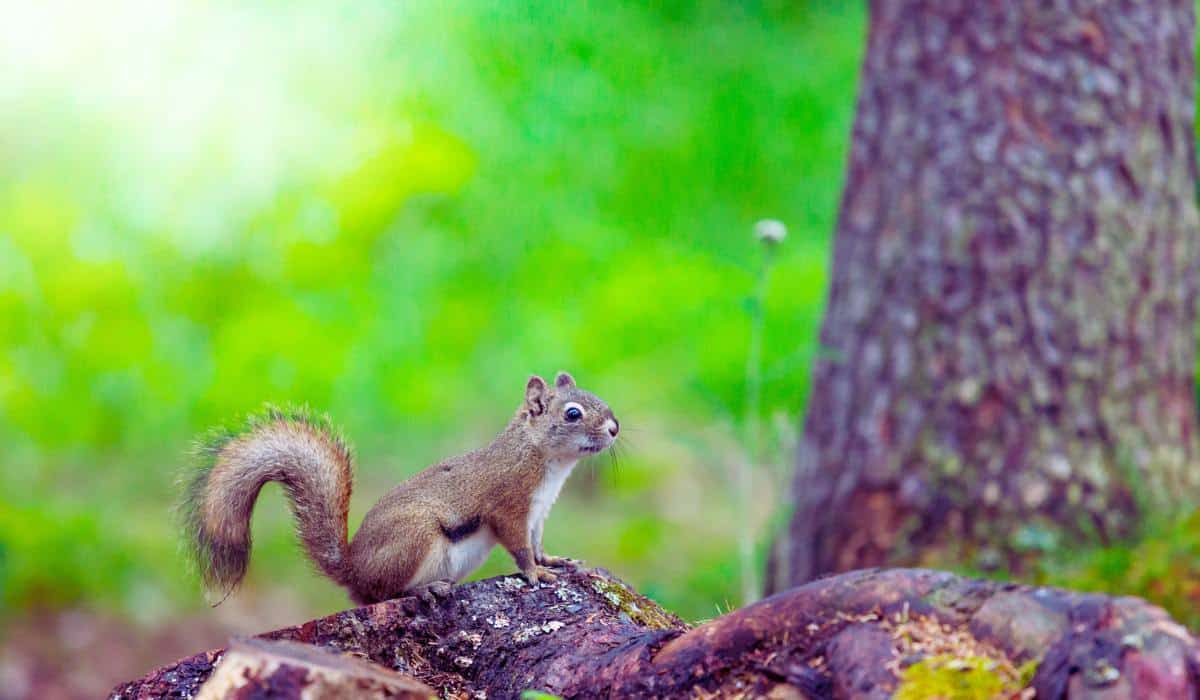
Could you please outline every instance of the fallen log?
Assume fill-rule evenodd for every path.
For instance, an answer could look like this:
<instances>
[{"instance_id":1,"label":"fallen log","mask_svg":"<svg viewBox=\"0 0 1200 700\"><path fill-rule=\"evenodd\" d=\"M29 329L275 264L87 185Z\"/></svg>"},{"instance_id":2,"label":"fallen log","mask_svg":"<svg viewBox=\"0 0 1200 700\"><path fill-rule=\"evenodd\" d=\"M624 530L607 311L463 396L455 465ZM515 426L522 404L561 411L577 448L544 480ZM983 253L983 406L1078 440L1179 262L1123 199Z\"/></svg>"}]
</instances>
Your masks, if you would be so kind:
<instances>
[{"instance_id":1,"label":"fallen log","mask_svg":"<svg viewBox=\"0 0 1200 700\"><path fill-rule=\"evenodd\" d=\"M221 661L199 691L196 700L211 700L292 697L319 698L339 697L366 700L432 700L438 696L434 690L410 677L346 654L333 654L317 646L295 642L258 639L236 639L226 651Z\"/></svg>"},{"instance_id":2,"label":"fallen log","mask_svg":"<svg viewBox=\"0 0 1200 700\"><path fill-rule=\"evenodd\" d=\"M693 628L601 570L564 571L558 582L533 587L516 577L502 577L461 585L448 598L429 603L409 597L346 611L263 635L264 639L296 641L355 656L419 680L448 698L514 698L530 688L565 697L656 698L660 697L921 698L970 691L977 698L1200 698L1200 651L1195 638L1160 609L1140 600L968 579L942 572L914 569L858 571L810 582ZM215 649L183 660L114 689L112 698L193 697L224 653Z\"/></svg>"}]
</instances>

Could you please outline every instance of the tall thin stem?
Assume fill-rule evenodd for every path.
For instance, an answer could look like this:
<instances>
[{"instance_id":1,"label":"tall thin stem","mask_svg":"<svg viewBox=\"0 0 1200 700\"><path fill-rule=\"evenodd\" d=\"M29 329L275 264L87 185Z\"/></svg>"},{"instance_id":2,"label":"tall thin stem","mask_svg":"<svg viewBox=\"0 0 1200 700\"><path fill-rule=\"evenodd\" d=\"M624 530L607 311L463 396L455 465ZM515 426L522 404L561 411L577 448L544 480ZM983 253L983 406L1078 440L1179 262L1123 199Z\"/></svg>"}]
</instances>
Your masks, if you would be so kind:
<instances>
[{"instance_id":1,"label":"tall thin stem","mask_svg":"<svg viewBox=\"0 0 1200 700\"><path fill-rule=\"evenodd\" d=\"M752 514L758 510L753 503L753 471L761 466L763 460L761 430L762 354L764 323L764 309L771 268L775 253L775 245L765 241L762 261L754 293L749 302L750 333L745 374L746 397L744 411L745 459L739 460L736 469L736 486L739 510L742 516L739 548L743 605L759 599L761 588L755 556L756 534Z\"/></svg>"}]
</instances>

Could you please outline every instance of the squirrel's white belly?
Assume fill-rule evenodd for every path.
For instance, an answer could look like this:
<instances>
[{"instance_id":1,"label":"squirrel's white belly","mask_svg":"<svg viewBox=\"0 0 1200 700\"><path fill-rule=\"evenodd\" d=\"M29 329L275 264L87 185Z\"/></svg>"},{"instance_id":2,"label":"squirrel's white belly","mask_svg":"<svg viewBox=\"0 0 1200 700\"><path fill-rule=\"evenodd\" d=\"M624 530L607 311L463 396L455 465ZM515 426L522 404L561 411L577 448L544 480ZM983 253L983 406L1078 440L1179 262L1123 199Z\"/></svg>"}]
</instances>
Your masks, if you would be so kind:
<instances>
[{"instance_id":1,"label":"squirrel's white belly","mask_svg":"<svg viewBox=\"0 0 1200 700\"><path fill-rule=\"evenodd\" d=\"M450 543L445 552L442 567L442 578L457 581L465 577L482 565L497 542L492 530L486 526L481 526L475 533L455 543Z\"/></svg>"},{"instance_id":2,"label":"squirrel's white belly","mask_svg":"<svg viewBox=\"0 0 1200 700\"><path fill-rule=\"evenodd\" d=\"M444 580L458 581L470 574L484 562L497 541L491 529L482 525L475 533L456 542L451 542L447 539L438 538L422 560L415 573L406 585L407 590L435 581Z\"/></svg>"},{"instance_id":3,"label":"squirrel's white belly","mask_svg":"<svg viewBox=\"0 0 1200 700\"><path fill-rule=\"evenodd\" d=\"M546 465L546 472L542 481L533 493L527 524L531 532L540 527L548 515L551 508L556 501L566 480L578 461L567 462L551 462Z\"/></svg>"}]
</instances>

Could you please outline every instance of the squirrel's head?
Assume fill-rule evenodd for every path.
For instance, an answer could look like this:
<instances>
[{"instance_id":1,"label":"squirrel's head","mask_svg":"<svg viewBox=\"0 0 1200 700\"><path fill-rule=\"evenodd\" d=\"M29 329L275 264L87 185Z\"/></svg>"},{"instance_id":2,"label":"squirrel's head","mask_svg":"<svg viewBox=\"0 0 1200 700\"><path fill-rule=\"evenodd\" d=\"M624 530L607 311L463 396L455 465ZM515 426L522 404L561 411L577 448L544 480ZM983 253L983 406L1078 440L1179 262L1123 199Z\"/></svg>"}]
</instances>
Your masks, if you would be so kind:
<instances>
[{"instance_id":1,"label":"squirrel's head","mask_svg":"<svg viewBox=\"0 0 1200 700\"><path fill-rule=\"evenodd\" d=\"M593 394L578 388L573 378L567 372L559 372L552 387L539 376L532 376L527 383L524 403L521 412L541 448L552 458L575 459L602 451L613 444L619 432L619 422L605 402Z\"/></svg>"}]
</instances>

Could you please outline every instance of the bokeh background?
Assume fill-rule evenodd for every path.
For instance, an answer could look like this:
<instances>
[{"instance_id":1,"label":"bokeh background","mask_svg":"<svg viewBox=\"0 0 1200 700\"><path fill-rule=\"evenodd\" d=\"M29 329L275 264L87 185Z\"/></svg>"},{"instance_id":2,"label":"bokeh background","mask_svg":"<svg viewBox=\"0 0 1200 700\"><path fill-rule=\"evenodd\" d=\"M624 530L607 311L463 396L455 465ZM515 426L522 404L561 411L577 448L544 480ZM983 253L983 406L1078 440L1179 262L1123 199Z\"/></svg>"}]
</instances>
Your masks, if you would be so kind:
<instances>
[{"instance_id":1,"label":"bokeh background","mask_svg":"<svg viewBox=\"0 0 1200 700\"><path fill-rule=\"evenodd\" d=\"M351 526L388 487L427 464L490 439L518 406L528 374L566 370L610 402L627 428L618 461L604 455L576 473L547 528L547 549L605 566L693 620L740 604L738 537L765 531L775 513L824 292L828 236L833 228L865 29L864 10L839 3L612 4L324 2L261 3L124 0L112 3L7 3L0 31L0 352L0 608L9 648L0 682L63 672L104 691L71 662L44 668L25 651L39 645L122 646L134 660L110 661L94 673L107 683L238 632L252 632L345 608L345 592L313 573L295 541L281 492L268 486L255 515L253 564L244 590L214 611L182 555L171 512L176 478L196 433L272 402L304 402L331 415L353 441L359 464ZM731 495L734 473L748 462L742 446L749 305L764 253L751 228L762 217L778 217L790 227L765 296L762 417L770 465L755 464L754 512L741 512ZM480 576L512 569L498 550Z\"/></svg>"},{"instance_id":2,"label":"bokeh background","mask_svg":"<svg viewBox=\"0 0 1200 700\"><path fill-rule=\"evenodd\" d=\"M866 16L857 2L692 3L268 2L118 0L94 4L5 2L0 39L0 629L0 696L96 694L121 679L229 637L308 619L347 606L345 592L309 570L277 487L265 489L254 519L255 548L246 586L213 610L183 556L171 511L177 477L197 433L270 403L305 403L332 416L356 446L358 473L350 527L389 486L438 459L488 441L517 407L527 375L565 370L610 402L625 427L619 459L603 455L576 473L547 525L547 549L608 568L690 620L705 619L742 603L745 577L761 570L770 534L777 525L826 286L826 267L846 157ZM762 298L762 405L747 404L747 359L764 253L752 226L766 216L788 225ZM1133 555L1109 549L1079 568L1081 580L1103 588ZM1175 524L1161 561L1200 547L1199 526ZM497 550L480 576L512 570L507 556ZM756 419L762 449L747 450L746 434Z\"/></svg>"}]
</instances>

